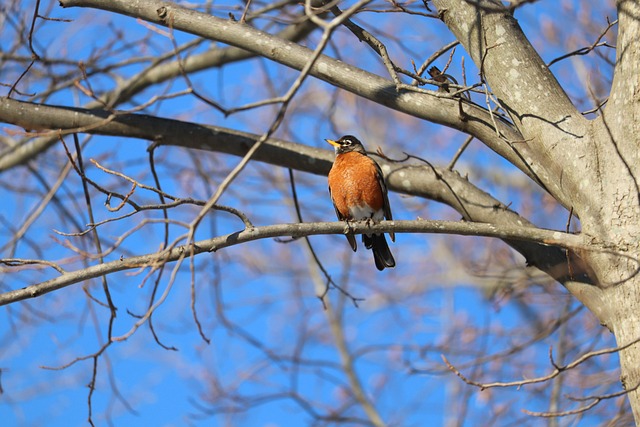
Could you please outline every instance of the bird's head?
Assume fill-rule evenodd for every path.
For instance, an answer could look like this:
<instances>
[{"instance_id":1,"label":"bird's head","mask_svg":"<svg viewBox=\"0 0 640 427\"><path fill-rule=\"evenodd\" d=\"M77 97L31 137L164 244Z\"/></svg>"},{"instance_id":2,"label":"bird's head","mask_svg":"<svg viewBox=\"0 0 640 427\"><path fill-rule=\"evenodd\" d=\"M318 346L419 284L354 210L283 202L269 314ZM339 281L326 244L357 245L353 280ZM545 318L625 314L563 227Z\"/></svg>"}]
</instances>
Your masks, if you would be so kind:
<instances>
[{"instance_id":1,"label":"bird's head","mask_svg":"<svg viewBox=\"0 0 640 427\"><path fill-rule=\"evenodd\" d=\"M336 141L329 139L324 140L333 146L334 146L336 154L342 154L350 152L358 152L364 154L366 153L362 144L355 136L349 135L345 135Z\"/></svg>"}]
</instances>

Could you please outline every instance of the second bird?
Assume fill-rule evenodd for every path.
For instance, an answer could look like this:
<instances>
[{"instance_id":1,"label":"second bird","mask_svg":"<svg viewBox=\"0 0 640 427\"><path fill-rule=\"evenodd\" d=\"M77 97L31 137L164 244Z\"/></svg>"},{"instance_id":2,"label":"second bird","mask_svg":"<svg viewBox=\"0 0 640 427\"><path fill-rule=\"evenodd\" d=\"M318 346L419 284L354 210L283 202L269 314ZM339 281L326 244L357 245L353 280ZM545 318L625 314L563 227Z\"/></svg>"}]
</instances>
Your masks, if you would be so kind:
<instances>
[{"instance_id":1,"label":"second bird","mask_svg":"<svg viewBox=\"0 0 640 427\"><path fill-rule=\"evenodd\" d=\"M376 223L384 219L392 220L386 186L382 172L379 166L372 158L368 156L361 142L355 137L347 134L336 141L327 139L326 141L335 148L336 158L328 176L329 191L338 219L346 221L372 221ZM366 248L372 250L376 266L378 270L395 266L395 261L386 241L384 234L372 234L362 234L362 239ZM353 250L358 250L354 234L348 233L346 236ZM389 233L391 240L395 241L395 233Z\"/></svg>"}]
</instances>

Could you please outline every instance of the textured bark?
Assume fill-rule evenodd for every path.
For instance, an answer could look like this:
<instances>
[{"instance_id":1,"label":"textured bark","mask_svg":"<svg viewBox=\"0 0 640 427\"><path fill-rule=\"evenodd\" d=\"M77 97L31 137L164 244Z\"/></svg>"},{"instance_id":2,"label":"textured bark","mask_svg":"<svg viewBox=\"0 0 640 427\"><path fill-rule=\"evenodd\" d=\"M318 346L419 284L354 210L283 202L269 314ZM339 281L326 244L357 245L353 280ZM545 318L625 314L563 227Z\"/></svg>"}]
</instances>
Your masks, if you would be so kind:
<instances>
[{"instance_id":1,"label":"textured bark","mask_svg":"<svg viewBox=\"0 0 640 427\"><path fill-rule=\"evenodd\" d=\"M639 193L640 157L640 1L620 0L618 4L619 30L617 45L617 59L610 99L602 117L598 120L596 154L602 166L598 168L598 184L593 190L593 200L600 202L592 204L587 223L583 225L585 231L603 240L605 244L615 249L617 255L595 253L589 258L600 278L600 282L605 289L606 302L611 308L613 329L619 346L626 346L640 339L640 228L640 197ZM626 389L630 390L629 397L637 424L640 423L640 344L635 344L619 352L622 371L621 380Z\"/></svg>"},{"instance_id":2,"label":"textured bark","mask_svg":"<svg viewBox=\"0 0 640 427\"><path fill-rule=\"evenodd\" d=\"M545 64L526 38L514 17L503 8L499 2L481 1L479 7L475 3L456 0L434 0L443 20L469 53L502 106L509 114L522 135L521 143L513 144L513 149L526 161L527 166L542 184L544 188L566 207L573 206L569 196L575 192L577 178L566 174L566 158L571 156L579 169L576 147L575 140L586 138L587 122L578 112Z\"/></svg>"},{"instance_id":3,"label":"textured bark","mask_svg":"<svg viewBox=\"0 0 640 427\"><path fill-rule=\"evenodd\" d=\"M456 0L433 0L444 21L469 52L494 92L535 154L525 159L549 192L558 199L565 199L580 219L584 235L592 242L592 249L581 253L581 258L594 284L589 290L583 287L567 286L570 292L583 301L615 335L619 346L624 348L620 352L623 386L630 391L628 396L637 422L640 422L640 395L637 390L640 380L640 344L629 345L640 339L640 215L640 204L638 180L640 176L639 110L640 106L640 40L640 8L638 0L622 0L618 2L619 28L615 74L609 104L600 117L589 122L576 110L556 80L525 37L514 18L496 2L487 0L476 3Z\"/></svg>"}]
</instances>

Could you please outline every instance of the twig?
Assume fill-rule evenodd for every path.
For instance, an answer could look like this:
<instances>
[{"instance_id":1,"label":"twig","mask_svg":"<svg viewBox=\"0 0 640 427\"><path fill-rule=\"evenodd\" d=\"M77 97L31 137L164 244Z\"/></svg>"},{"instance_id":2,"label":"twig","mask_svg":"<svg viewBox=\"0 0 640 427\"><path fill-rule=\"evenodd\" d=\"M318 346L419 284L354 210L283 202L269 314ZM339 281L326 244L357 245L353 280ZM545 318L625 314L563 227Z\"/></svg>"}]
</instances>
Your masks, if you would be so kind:
<instances>
[{"instance_id":1,"label":"twig","mask_svg":"<svg viewBox=\"0 0 640 427\"><path fill-rule=\"evenodd\" d=\"M475 138L472 136L468 136L461 146L459 148L451 161L447 167L447 169L451 171L462 154L473 140Z\"/></svg>"},{"instance_id":2,"label":"twig","mask_svg":"<svg viewBox=\"0 0 640 427\"><path fill-rule=\"evenodd\" d=\"M560 56L554 59L547 64L547 68L560 61L573 56L581 55L585 55L589 53L598 47L603 47L615 48L615 46L610 45L606 42L600 42L610 29L618 23L617 19L611 22L610 22L608 17L607 20L607 26L604 30L590 46L581 48Z\"/></svg>"},{"instance_id":3,"label":"twig","mask_svg":"<svg viewBox=\"0 0 640 427\"><path fill-rule=\"evenodd\" d=\"M343 25L349 29L360 41L366 43L380 56L392 79L397 87L402 84L396 72L396 67L390 58L384 44L370 33L349 19L348 18L344 20ZM330 10L336 17L340 17L342 15L342 11L337 6L333 6Z\"/></svg>"},{"instance_id":4,"label":"twig","mask_svg":"<svg viewBox=\"0 0 640 427\"><path fill-rule=\"evenodd\" d=\"M102 276L101 279L103 290L108 306L110 313L110 315L107 332L107 342L111 341L113 329L113 325L116 315L117 309L114 304L111 296L106 276ZM81 177L86 177L80 144L78 139L77 134L73 134L73 138L76 151L77 163L74 167L79 173ZM85 179L82 179L82 184L89 221L94 222L94 217L89 188ZM101 242L98 234L98 230L94 228L91 234L93 239L94 244L98 253L102 253ZM65 150L68 151L64 142L64 138L60 138L65 147ZM102 265L104 258L99 257L99 261ZM72 157L69 161L73 161Z\"/></svg>"},{"instance_id":5,"label":"twig","mask_svg":"<svg viewBox=\"0 0 640 427\"><path fill-rule=\"evenodd\" d=\"M522 411L527 414L532 416L548 418L555 417L561 417L579 414L587 411L594 407L602 401L623 396L638 389L640 384L628 390L623 390L613 393L597 396L592 396L580 398L573 398L569 397L571 400L580 401L594 400L588 404L572 410L559 412L555 412L551 411L547 412L536 412L523 409Z\"/></svg>"},{"instance_id":6,"label":"twig","mask_svg":"<svg viewBox=\"0 0 640 427\"><path fill-rule=\"evenodd\" d=\"M49 261L43 260L38 260L15 258L4 258L0 260L0 264L4 264L10 267L14 267L28 265L44 265L52 268L62 274L67 273L64 269L57 264ZM0 272L2 272L1 268Z\"/></svg>"},{"instance_id":7,"label":"twig","mask_svg":"<svg viewBox=\"0 0 640 427\"><path fill-rule=\"evenodd\" d=\"M247 14L248 14L251 3L251 0L246 0L246 4L242 14L239 22L243 24L246 22Z\"/></svg>"},{"instance_id":8,"label":"twig","mask_svg":"<svg viewBox=\"0 0 640 427\"><path fill-rule=\"evenodd\" d=\"M35 26L36 19L39 15L40 0L36 0L36 2L31 22L28 38L28 44L31 54L31 61L27 67L23 72L13 84L8 92L7 97L10 98L12 93L16 88L19 83L26 75L30 70L36 61L40 59L39 55L35 51L33 45L33 37Z\"/></svg>"},{"instance_id":9,"label":"twig","mask_svg":"<svg viewBox=\"0 0 640 427\"><path fill-rule=\"evenodd\" d=\"M475 386L483 390L490 388L519 387L526 385L539 383L548 381L556 377L562 372L573 369L588 360L601 355L615 353L623 350L639 342L639 338L622 346L604 349L587 353L567 365L560 366L556 366L552 372L544 376L523 380L507 382L503 382L483 383L474 381L467 378L456 368L450 363L444 355L441 356L449 370L454 373L467 384Z\"/></svg>"}]
</instances>

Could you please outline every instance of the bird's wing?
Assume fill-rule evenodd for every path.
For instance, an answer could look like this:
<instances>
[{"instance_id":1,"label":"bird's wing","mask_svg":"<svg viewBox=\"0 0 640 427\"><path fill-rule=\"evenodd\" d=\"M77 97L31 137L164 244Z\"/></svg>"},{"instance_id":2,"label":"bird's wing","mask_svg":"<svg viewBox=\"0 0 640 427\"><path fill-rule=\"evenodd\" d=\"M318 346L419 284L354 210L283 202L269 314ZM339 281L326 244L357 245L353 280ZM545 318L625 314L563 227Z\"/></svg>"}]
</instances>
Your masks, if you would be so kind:
<instances>
[{"instance_id":1,"label":"bird's wing","mask_svg":"<svg viewBox=\"0 0 640 427\"><path fill-rule=\"evenodd\" d=\"M388 197L388 192L386 184L384 179L384 175L378 163L374 161L377 171L377 180L381 188L383 195L383 205L384 217L389 221L393 220L389 202ZM391 240L395 242L395 233L391 232L389 233Z\"/></svg>"},{"instance_id":2,"label":"bird's wing","mask_svg":"<svg viewBox=\"0 0 640 427\"><path fill-rule=\"evenodd\" d=\"M331 194L331 187L329 186L328 188L329 192L337 218L341 221L343 221L347 222L348 227L349 225L347 218L342 215L338 209L335 203ZM345 235L350 245L354 252L357 250L357 243L355 237L352 233L347 233Z\"/></svg>"}]
</instances>

